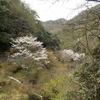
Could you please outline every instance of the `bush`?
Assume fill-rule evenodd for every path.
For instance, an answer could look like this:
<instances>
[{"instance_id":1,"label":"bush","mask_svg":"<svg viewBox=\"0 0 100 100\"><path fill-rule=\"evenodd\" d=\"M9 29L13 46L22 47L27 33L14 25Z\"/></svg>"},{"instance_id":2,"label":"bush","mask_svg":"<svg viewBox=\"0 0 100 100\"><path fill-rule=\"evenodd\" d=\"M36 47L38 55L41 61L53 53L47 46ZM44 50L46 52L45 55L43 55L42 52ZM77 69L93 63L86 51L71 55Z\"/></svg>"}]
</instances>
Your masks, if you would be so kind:
<instances>
[{"instance_id":1,"label":"bush","mask_svg":"<svg viewBox=\"0 0 100 100\"><path fill-rule=\"evenodd\" d=\"M59 49L60 47L59 48L60 42L60 41L57 36L58 35L52 35L54 34L44 31L40 31L42 32L37 32L36 31L35 36L39 38L36 39L42 42L43 42L43 46L47 48L55 50L55 49Z\"/></svg>"}]
</instances>

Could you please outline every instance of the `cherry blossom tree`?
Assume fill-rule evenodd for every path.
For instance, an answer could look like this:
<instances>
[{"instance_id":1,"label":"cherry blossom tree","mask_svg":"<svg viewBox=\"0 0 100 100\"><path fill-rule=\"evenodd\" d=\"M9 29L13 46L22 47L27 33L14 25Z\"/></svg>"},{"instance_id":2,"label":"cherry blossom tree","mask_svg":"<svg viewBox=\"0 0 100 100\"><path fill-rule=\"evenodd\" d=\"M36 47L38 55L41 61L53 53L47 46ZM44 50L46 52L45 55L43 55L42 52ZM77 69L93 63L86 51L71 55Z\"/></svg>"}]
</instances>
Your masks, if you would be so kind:
<instances>
[{"instance_id":1,"label":"cherry blossom tree","mask_svg":"<svg viewBox=\"0 0 100 100\"><path fill-rule=\"evenodd\" d=\"M46 48L45 48L41 45L44 43L37 41L37 37L29 36L24 36L22 37L17 37L16 39L12 39L11 45L12 43L11 51L9 55L9 60L13 61L18 64L19 64L23 65L21 66L25 68L25 67L29 67L30 66L26 64L29 63L31 60L31 64L33 62L43 62L47 63L48 62L47 60L48 58L46 52Z\"/></svg>"}]
</instances>

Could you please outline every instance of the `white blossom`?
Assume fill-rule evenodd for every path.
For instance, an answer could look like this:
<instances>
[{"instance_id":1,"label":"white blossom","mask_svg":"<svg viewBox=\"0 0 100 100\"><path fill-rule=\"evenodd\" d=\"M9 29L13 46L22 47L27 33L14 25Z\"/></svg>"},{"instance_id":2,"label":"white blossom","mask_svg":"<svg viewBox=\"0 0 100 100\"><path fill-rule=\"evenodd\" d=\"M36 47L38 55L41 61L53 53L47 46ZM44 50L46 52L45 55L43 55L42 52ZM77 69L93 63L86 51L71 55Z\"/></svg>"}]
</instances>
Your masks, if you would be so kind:
<instances>
[{"instance_id":1,"label":"white blossom","mask_svg":"<svg viewBox=\"0 0 100 100\"><path fill-rule=\"evenodd\" d=\"M18 60L22 61L21 60L30 58L34 60L32 61L36 61L45 60L48 58L46 52L46 48L43 48L42 44L44 43L37 41L37 37L29 36L22 36L24 37L19 37L15 39L12 39L11 45L12 44L10 59L11 58L12 60L16 60L20 61Z\"/></svg>"},{"instance_id":2,"label":"white blossom","mask_svg":"<svg viewBox=\"0 0 100 100\"><path fill-rule=\"evenodd\" d=\"M71 50L67 50L65 49L64 48L63 53L70 55L73 55L75 53Z\"/></svg>"},{"instance_id":3,"label":"white blossom","mask_svg":"<svg viewBox=\"0 0 100 100\"><path fill-rule=\"evenodd\" d=\"M67 50L65 49L61 51L60 54L60 60L65 62L68 61L80 61L84 59L85 55L85 53L79 53L75 52L72 50Z\"/></svg>"},{"instance_id":4,"label":"white blossom","mask_svg":"<svg viewBox=\"0 0 100 100\"><path fill-rule=\"evenodd\" d=\"M76 42L77 41L78 42L83 39L81 38L77 38Z\"/></svg>"}]
</instances>

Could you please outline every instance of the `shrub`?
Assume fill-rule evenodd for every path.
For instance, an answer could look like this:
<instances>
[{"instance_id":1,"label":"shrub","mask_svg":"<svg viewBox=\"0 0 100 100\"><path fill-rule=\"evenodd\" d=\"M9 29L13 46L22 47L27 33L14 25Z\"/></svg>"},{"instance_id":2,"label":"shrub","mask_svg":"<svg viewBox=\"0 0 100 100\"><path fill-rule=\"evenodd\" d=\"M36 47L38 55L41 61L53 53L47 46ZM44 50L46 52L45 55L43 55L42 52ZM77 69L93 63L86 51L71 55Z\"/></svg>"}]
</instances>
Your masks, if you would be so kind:
<instances>
[{"instance_id":1,"label":"shrub","mask_svg":"<svg viewBox=\"0 0 100 100\"><path fill-rule=\"evenodd\" d=\"M60 48L60 41L57 36L58 35L52 35L54 34L44 31L46 30L40 30L42 31L38 32L35 33L36 37L39 37L37 38L38 40L43 42L43 46L50 49L55 50Z\"/></svg>"}]
</instances>

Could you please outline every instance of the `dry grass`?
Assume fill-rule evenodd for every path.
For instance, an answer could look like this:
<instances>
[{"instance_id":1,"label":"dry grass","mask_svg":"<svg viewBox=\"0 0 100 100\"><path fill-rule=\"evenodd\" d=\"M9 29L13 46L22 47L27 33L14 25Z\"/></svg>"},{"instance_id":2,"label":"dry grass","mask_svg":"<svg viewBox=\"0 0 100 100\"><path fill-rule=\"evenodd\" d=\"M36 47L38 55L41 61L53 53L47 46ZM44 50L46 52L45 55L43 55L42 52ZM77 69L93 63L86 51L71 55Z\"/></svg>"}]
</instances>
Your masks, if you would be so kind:
<instances>
[{"instance_id":1,"label":"dry grass","mask_svg":"<svg viewBox=\"0 0 100 100\"><path fill-rule=\"evenodd\" d=\"M58 61L58 60L55 56L53 52L49 51L48 53L48 57L49 57L50 62L46 67L49 69L43 68L37 70L37 78L35 83L33 84L29 82L30 79L34 79L35 72L34 71L37 69L34 69L35 67L33 67L33 73L32 75L30 74L25 70L19 70L18 72L14 73L15 70L21 66L18 66L10 62L4 61L0 61L0 85L1 83L4 85L0 86L0 100L6 100L4 99L11 100L28 100L29 96L29 94L38 94L46 97L47 96L52 96L49 98L53 98L50 100L57 100L57 98L62 98L65 92L72 90L74 89L72 88L77 88L77 86L72 80L72 75L73 71L71 67L72 64L69 63L65 64L62 63ZM8 78L8 76L12 76L22 82L22 84L20 84L15 81ZM53 89L57 89L57 94L54 93ZM38 66L36 67L41 67L42 66ZM37 65L32 65L35 66Z\"/></svg>"}]
</instances>

